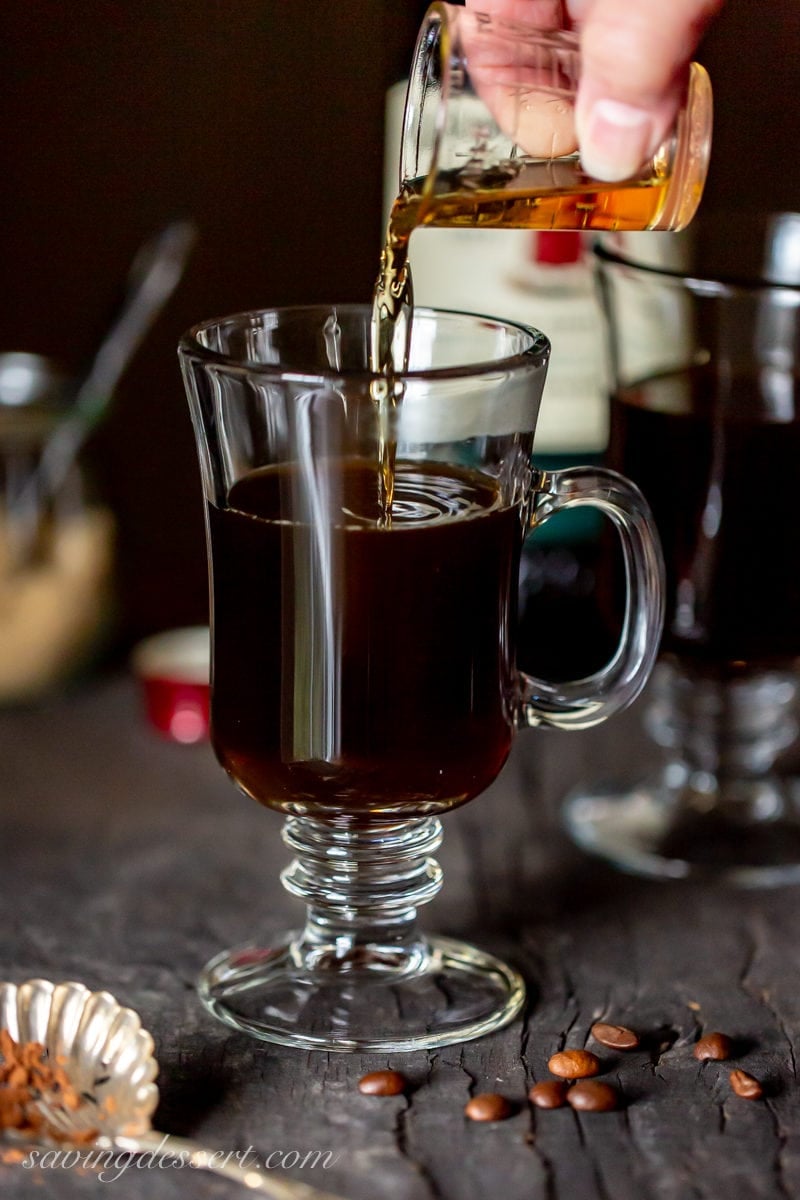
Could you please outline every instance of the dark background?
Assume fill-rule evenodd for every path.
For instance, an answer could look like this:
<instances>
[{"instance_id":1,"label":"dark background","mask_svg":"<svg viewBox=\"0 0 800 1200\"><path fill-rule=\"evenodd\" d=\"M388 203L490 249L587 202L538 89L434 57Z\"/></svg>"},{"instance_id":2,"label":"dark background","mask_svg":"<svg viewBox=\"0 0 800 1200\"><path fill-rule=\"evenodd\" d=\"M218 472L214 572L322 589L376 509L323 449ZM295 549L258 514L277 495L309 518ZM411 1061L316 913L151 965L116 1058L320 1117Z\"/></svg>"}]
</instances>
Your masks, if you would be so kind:
<instances>
[{"instance_id":1,"label":"dark background","mask_svg":"<svg viewBox=\"0 0 800 1200\"><path fill-rule=\"evenodd\" d=\"M384 89L405 72L424 5L416 0L202 0L190 6L181 0L6 0L0 26L3 142L0 311L3 349L50 354L77 372L96 344L138 243L173 215L192 214L202 235L185 279L122 383L112 415L89 449L95 477L119 521L121 645L156 629L205 619L206 585L199 475L175 352L178 334L197 320L248 307L306 301L365 300L373 283L381 237L382 142ZM705 207L706 227L713 228L715 212L800 209L798 122L800 87L800 7L795 0L731 0L700 53L712 73L716 95L716 135Z\"/></svg>"}]
</instances>

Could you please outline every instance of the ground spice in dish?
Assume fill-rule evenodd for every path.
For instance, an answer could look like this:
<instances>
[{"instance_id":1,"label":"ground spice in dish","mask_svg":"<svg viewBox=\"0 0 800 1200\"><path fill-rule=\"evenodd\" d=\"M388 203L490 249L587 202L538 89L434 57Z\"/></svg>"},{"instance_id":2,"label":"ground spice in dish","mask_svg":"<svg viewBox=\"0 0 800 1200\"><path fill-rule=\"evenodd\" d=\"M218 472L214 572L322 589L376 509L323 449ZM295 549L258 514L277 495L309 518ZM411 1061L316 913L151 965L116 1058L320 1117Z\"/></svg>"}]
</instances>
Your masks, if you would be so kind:
<instances>
[{"instance_id":1,"label":"ground spice in dish","mask_svg":"<svg viewBox=\"0 0 800 1200\"><path fill-rule=\"evenodd\" d=\"M62 1065L50 1062L43 1044L35 1042L17 1043L6 1029L0 1029L0 1129L16 1130L21 1136L35 1137L44 1134L54 1140L64 1140L64 1135L50 1126L39 1109L39 1101L44 1100L71 1111L81 1106L83 1099L70 1083ZM69 1142L91 1142L98 1135L95 1129L71 1134Z\"/></svg>"}]
</instances>

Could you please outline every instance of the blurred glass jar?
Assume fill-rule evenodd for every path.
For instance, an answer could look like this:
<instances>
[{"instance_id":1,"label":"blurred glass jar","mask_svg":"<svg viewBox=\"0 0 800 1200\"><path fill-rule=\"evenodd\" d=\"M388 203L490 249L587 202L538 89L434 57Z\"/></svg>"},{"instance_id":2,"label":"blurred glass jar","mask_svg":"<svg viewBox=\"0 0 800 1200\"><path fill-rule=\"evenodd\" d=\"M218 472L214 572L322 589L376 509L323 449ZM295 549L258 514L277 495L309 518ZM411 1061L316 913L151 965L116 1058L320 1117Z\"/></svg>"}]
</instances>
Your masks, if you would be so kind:
<instances>
[{"instance_id":1,"label":"blurred glass jar","mask_svg":"<svg viewBox=\"0 0 800 1200\"><path fill-rule=\"evenodd\" d=\"M51 494L39 485L42 453L69 410L71 391L69 381L50 360L32 353L0 353L0 704L34 701L67 682L90 660L111 622L115 527L111 511L94 501L81 464L75 464Z\"/></svg>"}]
</instances>

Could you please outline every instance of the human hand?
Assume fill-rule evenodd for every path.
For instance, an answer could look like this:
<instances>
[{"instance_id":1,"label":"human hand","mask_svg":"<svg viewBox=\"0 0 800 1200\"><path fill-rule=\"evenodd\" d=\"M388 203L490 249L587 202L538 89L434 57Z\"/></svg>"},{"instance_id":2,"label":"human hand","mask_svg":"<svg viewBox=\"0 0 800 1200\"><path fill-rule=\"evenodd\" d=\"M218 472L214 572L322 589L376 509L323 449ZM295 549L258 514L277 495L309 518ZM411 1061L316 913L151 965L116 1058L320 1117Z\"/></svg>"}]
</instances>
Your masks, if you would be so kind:
<instances>
[{"instance_id":1,"label":"human hand","mask_svg":"<svg viewBox=\"0 0 800 1200\"><path fill-rule=\"evenodd\" d=\"M575 124L583 168L590 176L612 182L632 176L657 149L671 128L681 102L688 65L705 28L722 4L722 0L566 0L566 12L560 0L466 0L467 8L545 28L575 27L581 42L582 74L576 103Z\"/></svg>"}]
</instances>

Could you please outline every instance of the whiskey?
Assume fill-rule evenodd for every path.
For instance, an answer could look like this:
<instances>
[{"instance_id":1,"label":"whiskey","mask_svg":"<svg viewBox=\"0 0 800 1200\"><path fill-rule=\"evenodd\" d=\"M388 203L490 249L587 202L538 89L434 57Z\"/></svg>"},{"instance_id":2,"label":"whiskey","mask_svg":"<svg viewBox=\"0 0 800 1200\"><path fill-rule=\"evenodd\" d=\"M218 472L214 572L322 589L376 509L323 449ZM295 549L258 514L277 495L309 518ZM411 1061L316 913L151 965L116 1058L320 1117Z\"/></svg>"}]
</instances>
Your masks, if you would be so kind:
<instances>
[{"instance_id":1,"label":"whiskey","mask_svg":"<svg viewBox=\"0 0 800 1200\"><path fill-rule=\"evenodd\" d=\"M391 211L374 292L370 368L384 378L373 385L380 432L380 485L387 525L391 519L394 444L391 437L392 412L401 398L396 376L408 368L411 339L413 288L409 259L409 240L416 228L525 229L543 231L630 231L656 228L664 216L673 179L670 161L660 152L637 176L621 182L603 183L584 174L577 153L555 159L507 158L482 167L476 149L462 167L404 181ZM703 188L704 171L688 177L683 198L684 211L694 211Z\"/></svg>"},{"instance_id":2,"label":"whiskey","mask_svg":"<svg viewBox=\"0 0 800 1200\"><path fill-rule=\"evenodd\" d=\"M583 174L577 156L554 161L507 163L473 174L467 169L439 173L432 187L424 179L405 184L393 207L389 224L390 235L407 238L416 227L485 228L597 231L632 231L653 228L659 221L671 180L657 159L639 176L619 183L602 183Z\"/></svg>"},{"instance_id":3,"label":"whiskey","mask_svg":"<svg viewBox=\"0 0 800 1200\"><path fill-rule=\"evenodd\" d=\"M657 225L671 180L657 158L642 175L621 183L605 184L585 176L576 157L555 161L508 163L475 173L468 166L459 171L440 172L433 183L422 179L406 183L392 206L373 302L372 370L389 376L407 366L413 291L408 256L409 240L415 229L423 227L552 230L619 231L642 230Z\"/></svg>"}]
</instances>

